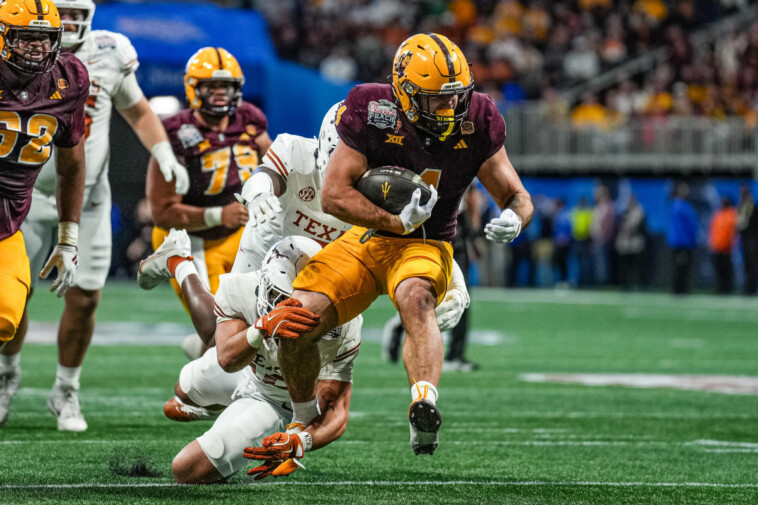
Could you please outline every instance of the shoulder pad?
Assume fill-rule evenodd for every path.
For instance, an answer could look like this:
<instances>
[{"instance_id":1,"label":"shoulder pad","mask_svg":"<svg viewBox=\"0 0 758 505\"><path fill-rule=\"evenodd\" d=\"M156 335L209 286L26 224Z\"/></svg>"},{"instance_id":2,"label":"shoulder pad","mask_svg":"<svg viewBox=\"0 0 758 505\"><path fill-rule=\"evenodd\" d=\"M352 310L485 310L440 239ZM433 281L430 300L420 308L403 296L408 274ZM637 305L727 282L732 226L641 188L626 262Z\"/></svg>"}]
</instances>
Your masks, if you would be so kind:
<instances>
[{"instance_id":1,"label":"shoulder pad","mask_svg":"<svg viewBox=\"0 0 758 505\"><path fill-rule=\"evenodd\" d=\"M138 56L136 51L128 38L121 34L104 30L96 30L92 32L93 43L95 48L98 52L109 51L113 51L119 67L122 73L127 74L136 71L139 66Z\"/></svg>"},{"instance_id":2,"label":"shoulder pad","mask_svg":"<svg viewBox=\"0 0 758 505\"><path fill-rule=\"evenodd\" d=\"M315 168L315 150L318 142L314 139L310 139L285 133L277 136L264 157L262 163L267 167L276 171L286 178L293 172L301 174L305 174L312 173Z\"/></svg>"}]
</instances>

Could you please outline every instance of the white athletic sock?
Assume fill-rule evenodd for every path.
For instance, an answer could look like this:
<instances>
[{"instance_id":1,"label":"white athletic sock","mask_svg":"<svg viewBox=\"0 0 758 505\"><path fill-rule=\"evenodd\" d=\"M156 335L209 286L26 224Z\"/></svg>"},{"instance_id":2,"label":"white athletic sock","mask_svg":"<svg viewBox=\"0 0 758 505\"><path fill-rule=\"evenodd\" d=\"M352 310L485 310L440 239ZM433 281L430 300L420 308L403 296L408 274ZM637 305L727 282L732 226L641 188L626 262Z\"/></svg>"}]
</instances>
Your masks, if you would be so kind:
<instances>
[{"instance_id":1,"label":"white athletic sock","mask_svg":"<svg viewBox=\"0 0 758 505\"><path fill-rule=\"evenodd\" d=\"M198 274L197 270L192 260L183 261L177 265L174 274L176 280L180 287L182 286L183 282L189 275L194 274Z\"/></svg>"},{"instance_id":2,"label":"white athletic sock","mask_svg":"<svg viewBox=\"0 0 758 505\"><path fill-rule=\"evenodd\" d=\"M432 402L436 404L438 393L436 387L432 383L425 381L420 381L411 386L412 401L416 401L419 397L424 397Z\"/></svg>"},{"instance_id":3,"label":"white athletic sock","mask_svg":"<svg viewBox=\"0 0 758 505\"><path fill-rule=\"evenodd\" d=\"M72 386L78 390L79 388L79 380L82 368L81 366L77 367L66 367L58 363L55 384L64 386Z\"/></svg>"},{"instance_id":4,"label":"white athletic sock","mask_svg":"<svg viewBox=\"0 0 758 505\"><path fill-rule=\"evenodd\" d=\"M307 427L313 419L317 417L321 414L318 402L318 397L315 397L313 400L301 403L291 402L293 409L293 414L292 423L300 423L303 427Z\"/></svg>"},{"instance_id":5,"label":"white athletic sock","mask_svg":"<svg viewBox=\"0 0 758 505\"><path fill-rule=\"evenodd\" d=\"M13 368L18 368L20 364L20 351L19 353L8 355L0 354L0 370L3 370Z\"/></svg>"}]
</instances>

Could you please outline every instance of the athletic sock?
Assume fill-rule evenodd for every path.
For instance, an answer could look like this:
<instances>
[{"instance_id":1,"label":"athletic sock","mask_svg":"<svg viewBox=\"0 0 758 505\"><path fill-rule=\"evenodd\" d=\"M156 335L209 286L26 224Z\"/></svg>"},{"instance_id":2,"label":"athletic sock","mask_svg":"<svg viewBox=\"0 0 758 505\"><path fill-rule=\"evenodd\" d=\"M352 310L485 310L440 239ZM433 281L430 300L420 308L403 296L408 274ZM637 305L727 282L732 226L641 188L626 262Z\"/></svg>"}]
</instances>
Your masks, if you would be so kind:
<instances>
[{"instance_id":1,"label":"athletic sock","mask_svg":"<svg viewBox=\"0 0 758 505\"><path fill-rule=\"evenodd\" d=\"M436 404L438 393L436 387L432 383L425 381L421 381L414 383L411 387L412 402L420 398L424 398Z\"/></svg>"},{"instance_id":2,"label":"athletic sock","mask_svg":"<svg viewBox=\"0 0 758 505\"><path fill-rule=\"evenodd\" d=\"M176 256L168 259L168 263L169 271L173 272L175 279L180 286L182 286L184 280L191 274L198 274L197 270L193 262L188 258L184 258ZM175 262L172 269L172 261L176 259L180 261Z\"/></svg>"},{"instance_id":3,"label":"athletic sock","mask_svg":"<svg viewBox=\"0 0 758 505\"><path fill-rule=\"evenodd\" d=\"M0 354L0 370L5 370L14 368L18 368L20 364L20 352L15 354L9 355Z\"/></svg>"},{"instance_id":4,"label":"athletic sock","mask_svg":"<svg viewBox=\"0 0 758 505\"><path fill-rule=\"evenodd\" d=\"M293 409L293 414L292 423L298 423L305 427L307 427L313 419L317 417L321 414L318 402L318 397L316 397L312 400L300 403L291 402Z\"/></svg>"},{"instance_id":5,"label":"athletic sock","mask_svg":"<svg viewBox=\"0 0 758 505\"><path fill-rule=\"evenodd\" d=\"M79 380L82 368L81 366L77 367L68 367L64 366L59 363L57 367L55 385L70 386L78 390L79 388Z\"/></svg>"}]
</instances>

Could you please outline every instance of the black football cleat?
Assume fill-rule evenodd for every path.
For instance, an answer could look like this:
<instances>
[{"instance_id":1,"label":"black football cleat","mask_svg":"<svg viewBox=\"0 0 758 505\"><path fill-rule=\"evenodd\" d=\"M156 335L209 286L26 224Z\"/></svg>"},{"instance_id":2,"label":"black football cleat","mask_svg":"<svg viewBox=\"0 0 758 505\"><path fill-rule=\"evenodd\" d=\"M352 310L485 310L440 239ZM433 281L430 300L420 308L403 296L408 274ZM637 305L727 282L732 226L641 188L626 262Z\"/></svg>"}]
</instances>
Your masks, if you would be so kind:
<instances>
[{"instance_id":1,"label":"black football cleat","mask_svg":"<svg viewBox=\"0 0 758 505\"><path fill-rule=\"evenodd\" d=\"M409 410L410 439L412 448L415 455L424 454L432 455L438 445L438 433L441 426L442 419L439 410L433 402L424 398L421 398L411 403Z\"/></svg>"}]
</instances>

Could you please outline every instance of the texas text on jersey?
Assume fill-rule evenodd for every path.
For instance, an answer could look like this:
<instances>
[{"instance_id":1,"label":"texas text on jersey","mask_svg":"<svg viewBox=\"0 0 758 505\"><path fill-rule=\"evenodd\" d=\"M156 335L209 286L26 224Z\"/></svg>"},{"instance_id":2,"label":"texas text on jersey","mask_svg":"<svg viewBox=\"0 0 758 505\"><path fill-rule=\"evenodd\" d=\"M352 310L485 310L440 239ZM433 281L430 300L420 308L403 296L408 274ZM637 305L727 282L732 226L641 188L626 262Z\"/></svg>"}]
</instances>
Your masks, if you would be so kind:
<instances>
[{"instance_id":1,"label":"texas text on jersey","mask_svg":"<svg viewBox=\"0 0 758 505\"><path fill-rule=\"evenodd\" d=\"M32 189L42 166L50 157L53 150L52 145L68 148L78 144L85 130L84 104L89 93L89 78L86 68L75 56L62 53L49 72L39 74L23 85L7 65L0 65L0 136L0 196L7 204L0 206L0 240L15 234L30 209Z\"/></svg>"},{"instance_id":2,"label":"texas text on jersey","mask_svg":"<svg viewBox=\"0 0 758 505\"><path fill-rule=\"evenodd\" d=\"M202 125L196 118L191 109L187 109L163 121L175 154L179 157L183 157L190 177L190 190L183 198L182 203L200 207L212 207L226 205L236 201L234 194L240 192L244 182L258 166L258 147L256 143L256 137L267 129L267 121L262 111L253 105L243 102L230 118L229 127L223 132L216 132ZM207 230L191 232L191 234L207 240L219 239L230 235L236 231L222 226L218 226Z\"/></svg>"},{"instance_id":3,"label":"texas text on jersey","mask_svg":"<svg viewBox=\"0 0 758 505\"><path fill-rule=\"evenodd\" d=\"M364 154L370 162L369 168L387 165L403 167L421 175L427 184L433 184L438 190L439 198L430 218L420 227L405 237L430 239L451 241L455 233L457 212L461 198L483 163L503 147L505 138L505 122L490 96L474 92L467 116L460 129L444 141L414 127L395 103L392 86L382 84L367 84L354 87L345 101L344 110L338 114L336 124L340 139L350 147Z\"/></svg>"}]
</instances>

